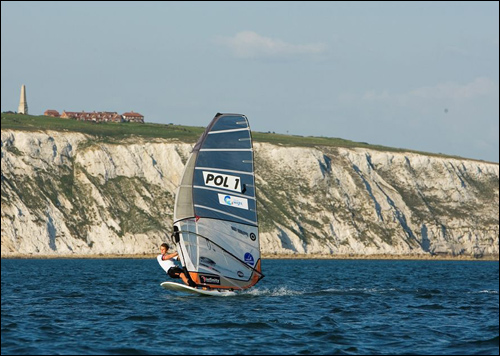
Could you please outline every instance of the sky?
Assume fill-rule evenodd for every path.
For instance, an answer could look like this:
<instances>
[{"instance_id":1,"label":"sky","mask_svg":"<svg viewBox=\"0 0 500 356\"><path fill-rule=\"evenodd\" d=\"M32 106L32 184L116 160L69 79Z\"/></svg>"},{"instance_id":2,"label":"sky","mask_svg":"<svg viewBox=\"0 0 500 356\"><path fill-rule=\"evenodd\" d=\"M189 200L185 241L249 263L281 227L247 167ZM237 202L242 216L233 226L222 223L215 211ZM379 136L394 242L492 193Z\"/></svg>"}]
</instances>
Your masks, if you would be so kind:
<instances>
[{"instance_id":1,"label":"sky","mask_svg":"<svg viewBox=\"0 0 500 356\"><path fill-rule=\"evenodd\" d=\"M25 84L30 115L42 115L45 110L140 112L147 122L206 126L217 112L246 114L253 131L309 136L337 137L354 141L490 161L499 163L499 2L119 2L43 2L1 1L1 111L18 111L21 85Z\"/></svg>"}]
</instances>

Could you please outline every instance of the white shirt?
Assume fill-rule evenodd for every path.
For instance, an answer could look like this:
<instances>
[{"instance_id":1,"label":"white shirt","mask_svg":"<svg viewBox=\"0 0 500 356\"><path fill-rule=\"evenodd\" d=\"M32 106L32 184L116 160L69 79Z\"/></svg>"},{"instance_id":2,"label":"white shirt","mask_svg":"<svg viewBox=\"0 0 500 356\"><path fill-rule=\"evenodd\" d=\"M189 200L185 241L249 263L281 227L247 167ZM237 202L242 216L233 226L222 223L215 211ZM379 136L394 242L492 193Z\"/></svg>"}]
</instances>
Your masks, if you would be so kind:
<instances>
[{"instance_id":1,"label":"white shirt","mask_svg":"<svg viewBox=\"0 0 500 356\"><path fill-rule=\"evenodd\" d=\"M166 260L162 260L163 255L159 254L157 257L158 262L163 269L168 273L168 271L171 267L175 267L176 265L175 260L179 259L176 257Z\"/></svg>"}]
</instances>

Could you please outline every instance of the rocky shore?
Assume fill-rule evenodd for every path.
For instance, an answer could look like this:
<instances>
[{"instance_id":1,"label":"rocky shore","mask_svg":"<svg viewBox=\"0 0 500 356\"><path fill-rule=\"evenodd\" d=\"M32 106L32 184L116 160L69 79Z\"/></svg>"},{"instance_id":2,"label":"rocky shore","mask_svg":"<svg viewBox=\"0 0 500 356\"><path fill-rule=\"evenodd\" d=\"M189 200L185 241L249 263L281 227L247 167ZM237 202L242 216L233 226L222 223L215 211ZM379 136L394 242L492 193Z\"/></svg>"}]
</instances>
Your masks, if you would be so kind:
<instances>
[{"instance_id":1,"label":"rocky shore","mask_svg":"<svg viewBox=\"0 0 500 356\"><path fill-rule=\"evenodd\" d=\"M256 142L254 146L260 241L261 251L268 258L409 258L414 259L451 257L456 259L471 258L461 256L499 256L499 164L408 152L384 151L366 148L348 148L327 146L297 147ZM84 257L139 256L156 253L160 244L170 239L176 190L192 145L178 140L133 138L109 142L86 134L70 132L1 130L2 197L1 210L1 256L80 256Z\"/></svg>"}]
</instances>

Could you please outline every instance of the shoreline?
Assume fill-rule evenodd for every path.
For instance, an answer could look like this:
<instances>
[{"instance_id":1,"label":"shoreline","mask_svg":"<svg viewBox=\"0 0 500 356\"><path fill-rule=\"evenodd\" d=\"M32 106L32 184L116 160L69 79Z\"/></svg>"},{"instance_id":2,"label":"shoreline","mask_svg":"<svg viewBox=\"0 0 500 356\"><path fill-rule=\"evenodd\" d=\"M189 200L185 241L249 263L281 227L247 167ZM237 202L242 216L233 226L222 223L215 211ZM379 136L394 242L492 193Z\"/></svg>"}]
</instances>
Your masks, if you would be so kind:
<instances>
[{"instance_id":1,"label":"shoreline","mask_svg":"<svg viewBox=\"0 0 500 356\"><path fill-rule=\"evenodd\" d=\"M452 261L454 260L459 261L463 260L478 261L499 261L499 255L491 255L478 257L467 255L462 255L458 256L450 255L396 255L379 254L369 255L354 254L344 255L328 255L318 254L314 255L302 254L296 254L292 255L284 254L280 255L266 254L262 254L262 259L323 259L346 260L448 260Z\"/></svg>"},{"instance_id":2,"label":"shoreline","mask_svg":"<svg viewBox=\"0 0 500 356\"><path fill-rule=\"evenodd\" d=\"M491 255L478 257L467 255L454 256L452 255L387 255L383 254L377 255L363 255L351 254L347 255L303 254L272 254L262 253L262 260L269 259L315 259L348 260L433 260L466 261L499 261L499 255ZM9 254L7 255L0 255L1 259L155 259L159 254L99 254L95 255L85 254L62 254L58 255L30 254Z\"/></svg>"}]
</instances>

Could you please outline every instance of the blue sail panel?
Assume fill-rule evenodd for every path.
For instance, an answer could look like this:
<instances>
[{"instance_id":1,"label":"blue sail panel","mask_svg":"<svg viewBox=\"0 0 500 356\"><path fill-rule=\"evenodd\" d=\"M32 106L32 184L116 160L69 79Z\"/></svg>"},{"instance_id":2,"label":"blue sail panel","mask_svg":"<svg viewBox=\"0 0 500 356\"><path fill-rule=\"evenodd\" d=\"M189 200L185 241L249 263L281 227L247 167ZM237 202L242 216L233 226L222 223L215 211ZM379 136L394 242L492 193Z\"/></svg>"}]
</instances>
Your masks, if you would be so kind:
<instances>
[{"instance_id":1,"label":"blue sail panel","mask_svg":"<svg viewBox=\"0 0 500 356\"><path fill-rule=\"evenodd\" d=\"M238 151L234 150L221 150L217 151L209 150L201 150L198 155L196 166L199 167L211 167L221 169L238 171L249 172L253 172L253 155L252 151Z\"/></svg>"},{"instance_id":2,"label":"blue sail panel","mask_svg":"<svg viewBox=\"0 0 500 356\"><path fill-rule=\"evenodd\" d=\"M250 133L248 129L241 129L236 131L230 131L212 132L208 135L203 145L203 149L232 149L230 148L239 149L251 149L251 142Z\"/></svg>"},{"instance_id":3,"label":"blue sail panel","mask_svg":"<svg viewBox=\"0 0 500 356\"><path fill-rule=\"evenodd\" d=\"M215 118L215 122L209 128L211 132L215 132L225 130L231 130L245 128L249 128L248 121L245 116L237 114L224 114Z\"/></svg>"}]
</instances>

